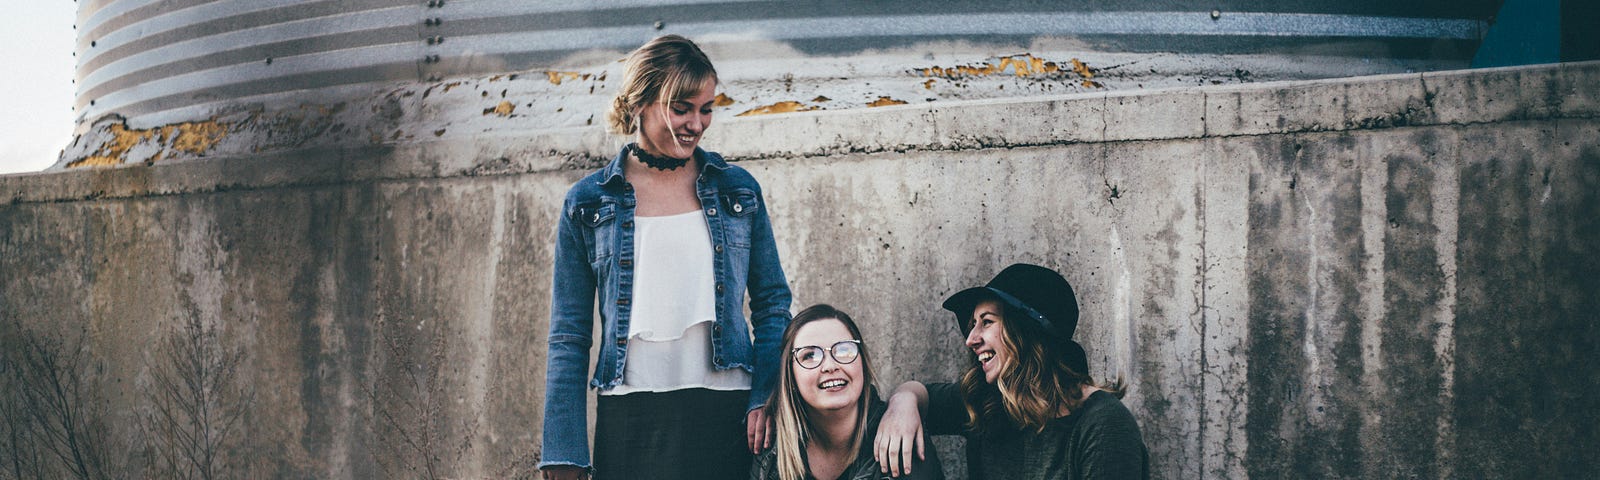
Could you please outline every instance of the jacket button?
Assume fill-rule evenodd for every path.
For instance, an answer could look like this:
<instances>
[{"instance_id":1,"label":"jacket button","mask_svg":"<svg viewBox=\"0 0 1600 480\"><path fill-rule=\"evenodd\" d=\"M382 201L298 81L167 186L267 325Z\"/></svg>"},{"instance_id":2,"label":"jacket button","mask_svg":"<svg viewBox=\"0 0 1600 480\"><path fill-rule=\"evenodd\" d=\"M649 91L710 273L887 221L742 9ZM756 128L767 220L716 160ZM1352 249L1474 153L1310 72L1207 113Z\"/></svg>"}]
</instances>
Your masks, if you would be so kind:
<instances>
[{"instance_id":1,"label":"jacket button","mask_svg":"<svg viewBox=\"0 0 1600 480\"><path fill-rule=\"evenodd\" d=\"M732 208L735 213L739 213L742 212L743 208L742 209L742 204L735 203Z\"/></svg>"},{"instance_id":2,"label":"jacket button","mask_svg":"<svg viewBox=\"0 0 1600 480\"><path fill-rule=\"evenodd\" d=\"M715 252L718 253L722 253L723 249L722 245L719 244L714 247Z\"/></svg>"},{"instance_id":3,"label":"jacket button","mask_svg":"<svg viewBox=\"0 0 1600 480\"><path fill-rule=\"evenodd\" d=\"M721 329L720 324L713 324L712 331L713 335L720 335L721 333Z\"/></svg>"},{"instance_id":4,"label":"jacket button","mask_svg":"<svg viewBox=\"0 0 1600 480\"><path fill-rule=\"evenodd\" d=\"M717 293L723 293L725 289L724 284L718 283L715 288Z\"/></svg>"},{"instance_id":5,"label":"jacket button","mask_svg":"<svg viewBox=\"0 0 1600 480\"><path fill-rule=\"evenodd\" d=\"M715 207L708 209L707 214L709 216L714 216L718 213Z\"/></svg>"},{"instance_id":6,"label":"jacket button","mask_svg":"<svg viewBox=\"0 0 1600 480\"><path fill-rule=\"evenodd\" d=\"M592 217L592 218L591 222L598 223L600 219L600 215L597 211Z\"/></svg>"}]
</instances>

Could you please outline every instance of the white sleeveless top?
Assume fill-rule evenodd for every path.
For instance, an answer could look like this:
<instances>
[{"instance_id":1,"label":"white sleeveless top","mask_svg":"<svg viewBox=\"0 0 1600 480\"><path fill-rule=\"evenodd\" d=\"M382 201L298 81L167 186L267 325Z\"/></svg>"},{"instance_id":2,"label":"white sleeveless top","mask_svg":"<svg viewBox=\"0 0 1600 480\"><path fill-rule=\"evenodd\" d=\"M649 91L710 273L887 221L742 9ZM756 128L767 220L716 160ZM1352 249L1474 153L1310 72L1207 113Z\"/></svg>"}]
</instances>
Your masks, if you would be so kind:
<instances>
[{"instance_id":1,"label":"white sleeveless top","mask_svg":"<svg viewBox=\"0 0 1600 480\"><path fill-rule=\"evenodd\" d=\"M636 392L662 392L690 388L704 388L714 390L749 390L751 382L749 373L741 369L717 370L711 362L711 326L715 320L714 255L709 229L701 211L680 214L655 217L635 217L635 263L630 326L622 384L599 394L618 395Z\"/></svg>"}]
</instances>

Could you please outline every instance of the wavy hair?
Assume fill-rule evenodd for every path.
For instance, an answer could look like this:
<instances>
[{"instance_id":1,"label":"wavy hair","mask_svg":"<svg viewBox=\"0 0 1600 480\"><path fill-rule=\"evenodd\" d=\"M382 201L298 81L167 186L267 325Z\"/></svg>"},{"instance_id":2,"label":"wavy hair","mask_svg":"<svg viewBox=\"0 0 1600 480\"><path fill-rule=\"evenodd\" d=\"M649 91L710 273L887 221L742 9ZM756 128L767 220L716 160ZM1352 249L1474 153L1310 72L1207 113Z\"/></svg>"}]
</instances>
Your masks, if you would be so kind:
<instances>
[{"instance_id":1,"label":"wavy hair","mask_svg":"<svg viewBox=\"0 0 1600 480\"><path fill-rule=\"evenodd\" d=\"M718 76L710 60L695 43L680 35L664 35L651 40L626 56L624 78L606 114L608 129L615 134L632 135L639 129L638 115L645 106L653 102L665 105L677 100L696 96L706 81L717 81Z\"/></svg>"},{"instance_id":2,"label":"wavy hair","mask_svg":"<svg viewBox=\"0 0 1600 480\"><path fill-rule=\"evenodd\" d=\"M846 313L826 304L819 304L804 309L794 316L785 333L781 345L780 382L767 403L776 424L774 447L779 477L783 480L801 480L805 478L807 469L802 451L817 430L807 416L807 405L800 394L794 377L795 363L793 356L794 343L799 329L804 325L818 321L837 320L845 326L853 339L861 342L859 361L862 366L863 378L857 379L865 384L857 404L857 421L845 465L854 462L867 427L868 408L877 396L871 361L867 346L855 322Z\"/></svg>"},{"instance_id":3,"label":"wavy hair","mask_svg":"<svg viewBox=\"0 0 1600 480\"><path fill-rule=\"evenodd\" d=\"M1051 340L1043 329L1031 323L1011 320L1025 318L1025 314L1004 302L999 302L1002 306L1003 343L1012 353L1012 361L1001 366L995 384L988 384L981 366L973 356L971 366L959 381L969 418L968 427L975 432L984 432L988 427L999 424L1026 430L1041 431L1049 421L1058 417L1062 407L1071 412L1079 408L1084 386L1095 386L1122 398L1122 379L1096 385L1092 377L1085 372L1076 372L1067 361L1068 357L1059 345ZM973 321L969 317L962 322Z\"/></svg>"}]
</instances>

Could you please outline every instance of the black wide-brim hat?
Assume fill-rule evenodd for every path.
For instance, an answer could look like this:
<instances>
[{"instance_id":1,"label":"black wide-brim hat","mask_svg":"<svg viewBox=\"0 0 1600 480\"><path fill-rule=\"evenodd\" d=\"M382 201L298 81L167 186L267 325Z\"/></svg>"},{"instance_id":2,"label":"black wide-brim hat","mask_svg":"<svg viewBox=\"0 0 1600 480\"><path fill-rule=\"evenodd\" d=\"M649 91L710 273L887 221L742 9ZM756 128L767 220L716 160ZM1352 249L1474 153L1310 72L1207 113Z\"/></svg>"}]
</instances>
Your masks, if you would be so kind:
<instances>
[{"instance_id":1,"label":"black wide-brim hat","mask_svg":"<svg viewBox=\"0 0 1600 480\"><path fill-rule=\"evenodd\" d=\"M1061 350L1069 366L1080 374L1087 374L1086 354L1080 345L1072 339L1079 319L1079 308L1073 289L1063 276L1048 268L1036 265L1019 263L1006 267L984 286L965 289L952 295L943 302L943 308L954 313L958 328L964 336L970 334L969 318L978 303L992 298L1012 307L1014 312L1021 312L1024 318L1014 319L1007 316L1006 323L1028 322L1029 327L1022 327L1024 331L1035 330L1042 332Z\"/></svg>"}]
</instances>

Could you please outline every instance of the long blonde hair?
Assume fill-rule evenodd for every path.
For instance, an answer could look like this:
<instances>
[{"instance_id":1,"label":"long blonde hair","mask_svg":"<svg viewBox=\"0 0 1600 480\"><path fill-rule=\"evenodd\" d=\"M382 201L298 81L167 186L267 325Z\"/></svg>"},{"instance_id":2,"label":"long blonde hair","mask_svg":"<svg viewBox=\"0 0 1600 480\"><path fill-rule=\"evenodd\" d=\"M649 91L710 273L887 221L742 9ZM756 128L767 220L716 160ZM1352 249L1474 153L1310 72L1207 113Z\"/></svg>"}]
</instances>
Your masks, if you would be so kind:
<instances>
[{"instance_id":1,"label":"long blonde hair","mask_svg":"<svg viewBox=\"0 0 1600 480\"><path fill-rule=\"evenodd\" d=\"M1066 349L1047 337L1043 329L1021 320L1025 314L1002 302L1003 310L1003 327L1002 344L1012 352L1012 361L1002 365L994 385L989 384L981 367L974 357L973 364L960 380L969 420L968 427L982 434L991 424L1008 422L1010 426L1024 430L1042 431L1046 424L1058 416L1062 407L1072 412L1081 407L1084 386L1094 386L1121 398L1123 394L1121 379L1097 385L1087 372L1077 372L1070 364Z\"/></svg>"},{"instance_id":2,"label":"long blonde hair","mask_svg":"<svg viewBox=\"0 0 1600 480\"><path fill-rule=\"evenodd\" d=\"M695 43L680 35L663 35L652 40L630 53L626 59L624 78L606 115L609 130L615 134L628 135L636 133L639 127L639 112L652 101L664 105L679 99L694 97L707 81L717 81L717 74L708 57Z\"/></svg>"},{"instance_id":3,"label":"long blonde hair","mask_svg":"<svg viewBox=\"0 0 1600 480\"><path fill-rule=\"evenodd\" d=\"M809 440L817 433L807 415L807 405L800 395L794 376L795 361L793 355L795 338L801 326L818 321L837 320L848 329L853 339L861 342L859 361L862 366L863 378L859 379L864 385L857 406L857 420L845 464L854 463L867 426L868 409L877 396L868 348L856 324L846 313L826 304L819 304L804 309L795 316L787 328L781 345L782 359L780 370L780 383L769 400L768 407L776 424L776 438L773 445L776 454L778 477L783 480L800 480L805 479L807 468L802 452Z\"/></svg>"}]
</instances>

